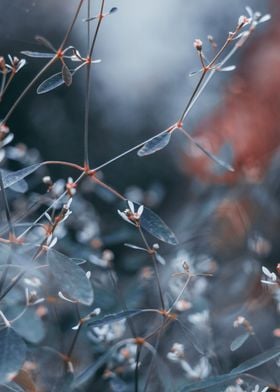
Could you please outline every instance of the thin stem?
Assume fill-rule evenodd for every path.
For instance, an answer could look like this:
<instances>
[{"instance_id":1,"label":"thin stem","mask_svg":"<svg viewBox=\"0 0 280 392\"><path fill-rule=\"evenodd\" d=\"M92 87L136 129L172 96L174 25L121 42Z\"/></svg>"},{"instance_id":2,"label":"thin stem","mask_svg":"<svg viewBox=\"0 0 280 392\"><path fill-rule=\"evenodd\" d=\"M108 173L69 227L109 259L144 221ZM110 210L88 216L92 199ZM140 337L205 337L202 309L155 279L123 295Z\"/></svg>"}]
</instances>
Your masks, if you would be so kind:
<instances>
[{"instance_id":1,"label":"thin stem","mask_svg":"<svg viewBox=\"0 0 280 392\"><path fill-rule=\"evenodd\" d=\"M181 116L179 122L183 123L190 109L193 105L193 101L197 99L196 96L201 94L199 90L204 79L206 75L218 59L223 53L227 47L232 41L233 37L235 36L238 31L237 29L233 34L229 39L229 36L223 45L210 62L205 68L204 63L200 53L200 58L202 62L203 68L203 72L200 79L197 84L194 91L185 108L182 115ZM215 70L211 70L214 71L215 73Z\"/></svg>"},{"instance_id":2,"label":"thin stem","mask_svg":"<svg viewBox=\"0 0 280 392\"><path fill-rule=\"evenodd\" d=\"M9 237L15 238L15 234L13 224L12 225L10 210L6 193L4 186L2 172L2 170L0 170L0 183L2 196L4 204L5 211L9 229ZM8 267L11 263L12 254L13 246L12 246L8 257L7 264L6 268L4 270L0 280L0 293L2 292L2 288L4 287L8 272Z\"/></svg>"},{"instance_id":3,"label":"thin stem","mask_svg":"<svg viewBox=\"0 0 280 392\"><path fill-rule=\"evenodd\" d=\"M150 366L148 370L146 381L144 387L143 392L146 392L148 387L149 382L152 374L152 371L154 367L154 363L156 355L157 354L154 354L150 363ZM160 342L161 335L164 327L165 325L165 323L164 320L159 330L158 335L154 348L155 349L155 353L157 353Z\"/></svg>"},{"instance_id":4,"label":"thin stem","mask_svg":"<svg viewBox=\"0 0 280 392\"><path fill-rule=\"evenodd\" d=\"M190 275L188 275L188 277L183 287L180 292L176 298L173 303L168 310L168 313L170 313L178 301L179 301L183 294L185 290L189 283L192 276Z\"/></svg>"},{"instance_id":5,"label":"thin stem","mask_svg":"<svg viewBox=\"0 0 280 392\"><path fill-rule=\"evenodd\" d=\"M0 101L2 101L3 97L7 90L15 75L15 72L12 72L10 75L10 76L5 86L6 75L3 75L1 91L0 97Z\"/></svg>"},{"instance_id":6,"label":"thin stem","mask_svg":"<svg viewBox=\"0 0 280 392\"><path fill-rule=\"evenodd\" d=\"M66 33L60 46L60 50L62 50L64 47L72 31L77 19L80 12L80 10L84 1L85 0L80 0L76 11L72 21Z\"/></svg>"},{"instance_id":7,"label":"thin stem","mask_svg":"<svg viewBox=\"0 0 280 392\"><path fill-rule=\"evenodd\" d=\"M3 180L2 170L0 170L0 183L2 196L4 204L5 211L6 217L8 223L10 235L11 235L14 237L15 234L13 226L11 221L11 217L10 210L6 193L4 185Z\"/></svg>"},{"instance_id":8,"label":"thin stem","mask_svg":"<svg viewBox=\"0 0 280 392\"><path fill-rule=\"evenodd\" d=\"M37 81L46 70L59 58L56 54L38 73L22 92L11 107L2 122L4 125L8 120L18 105L30 89ZM80 0L79 4L73 19L62 42L60 46L60 50L62 50L73 28L79 14L82 5L84 0Z\"/></svg>"},{"instance_id":9,"label":"thin stem","mask_svg":"<svg viewBox=\"0 0 280 392\"><path fill-rule=\"evenodd\" d=\"M111 159L98 166L91 171L96 172L97 172L102 169L111 164L117 160L140 148L147 143L151 141L155 138L159 136L169 132L170 130L170 126L167 130L166 128L165 130L160 132L154 136L142 142L127 150Z\"/></svg>"},{"instance_id":10,"label":"thin stem","mask_svg":"<svg viewBox=\"0 0 280 392\"><path fill-rule=\"evenodd\" d=\"M67 354L67 357L70 358L74 349L75 346L81 330L83 325L82 323L81 323L78 328L75 332L74 338L73 339L71 345Z\"/></svg>"},{"instance_id":11,"label":"thin stem","mask_svg":"<svg viewBox=\"0 0 280 392\"><path fill-rule=\"evenodd\" d=\"M87 44L88 50L89 52L90 44L90 40L91 30L90 26L91 28L91 23L87 23ZM87 3L87 19L89 20L91 16L91 4L90 0L88 0Z\"/></svg>"},{"instance_id":12,"label":"thin stem","mask_svg":"<svg viewBox=\"0 0 280 392\"><path fill-rule=\"evenodd\" d=\"M204 83L201 87L197 94L194 98L188 109L185 114L185 115L184 119L188 113L189 113L193 106L196 102L208 84L216 72L216 69L211 69ZM239 48L238 44L235 44L235 45L231 50L220 63L220 67L222 67L234 54Z\"/></svg>"},{"instance_id":13,"label":"thin stem","mask_svg":"<svg viewBox=\"0 0 280 392\"><path fill-rule=\"evenodd\" d=\"M0 100L1 102L5 91L5 86L7 75L7 71L4 70L2 73L1 87L0 92Z\"/></svg>"},{"instance_id":14,"label":"thin stem","mask_svg":"<svg viewBox=\"0 0 280 392\"><path fill-rule=\"evenodd\" d=\"M118 295L121 305L124 310L128 310L125 300L123 296L120 288L117 282L116 277L113 273L111 269L109 275L113 286ZM129 327L132 335L135 339L137 335L132 320L128 317L126 321L127 321Z\"/></svg>"},{"instance_id":15,"label":"thin stem","mask_svg":"<svg viewBox=\"0 0 280 392\"><path fill-rule=\"evenodd\" d=\"M91 58L93 53L93 52L96 42L98 34L101 24L101 23L103 19L103 13L105 2L105 0L102 0L101 6L100 9L100 13L96 29L91 46L89 53L89 58Z\"/></svg>"},{"instance_id":16,"label":"thin stem","mask_svg":"<svg viewBox=\"0 0 280 392\"><path fill-rule=\"evenodd\" d=\"M165 308L164 303L163 294L160 282L160 278L158 270L157 261L153 253L151 253L151 249L148 243L141 227L142 226L137 226L138 229L144 243L146 247L149 254L151 255L153 262L155 272L156 280L158 288L162 310Z\"/></svg>"},{"instance_id":17,"label":"thin stem","mask_svg":"<svg viewBox=\"0 0 280 392\"><path fill-rule=\"evenodd\" d=\"M138 344L137 346L136 359L136 363L134 379L134 391L137 392L138 392L138 388L139 370L139 364L140 356L142 347L143 346Z\"/></svg>"},{"instance_id":18,"label":"thin stem","mask_svg":"<svg viewBox=\"0 0 280 392\"><path fill-rule=\"evenodd\" d=\"M21 272L13 279L13 280L7 288L1 293L0 297L0 301L6 296L17 283L24 275L26 271L25 270Z\"/></svg>"},{"instance_id":19,"label":"thin stem","mask_svg":"<svg viewBox=\"0 0 280 392\"><path fill-rule=\"evenodd\" d=\"M189 108L199 89L208 71L205 67L200 78L189 100L179 120L179 123L183 123L183 122L185 118Z\"/></svg>"},{"instance_id":20,"label":"thin stem","mask_svg":"<svg viewBox=\"0 0 280 392\"><path fill-rule=\"evenodd\" d=\"M1 122L2 124L6 124L8 120L21 101L30 89L45 72L57 59L59 57L55 56L37 73L37 74L32 80L26 87L19 96L13 104L8 112L4 118Z\"/></svg>"},{"instance_id":21,"label":"thin stem","mask_svg":"<svg viewBox=\"0 0 280 392\"><path fill-rule=\"evenodd\" d=\"M214 75L216 71L215 69L211 69L211 71L208 70L207 72L204 70L194 92L189 100L189 101L180 118L179 123L184 121L185 118L192 108ZM104 168L113 163L119 159L140 148L147 143L153 140L153 139L166 133L170 130L170 126L169 128L165 130L160 132L154 136L138 144L118 155L94 168L92 171L96 172ZM240 47L236 44L220 64L220 66L224 65L233 55L237 50ZM208 77L204 81L206 73L208 72ZM217 53L220 57L221 53L221 50ZM225 44L224 43L223 50L223 52L225 48ZM217 55L214 57L216 62ZM209 63L212 64L213 60ZM188 133L188 137L190 136Z\"/></svg>"},{"instance_id":22,"label":"thin stem","mask_svg":"<svg viewBox=\"0 0 280 392\"><path fill-rule=\"evenodd\" d=\"M191 136L185 129L181 127L182 128L178 128L191 142L194 145L200 150L209 158L221 166L222 166L231 172L234 172L234 168L230 165L220 159L206 149Z\"/></svg>"},{"instance_id":23,"label":"thin stem","mask_svg":"<svg viewBox=\"0 0 280 392\"><path fill-rule=\"evenodd\" d=\"M44 161L43 164L46 165L61 165L71 167L76 169L80 171L84 171L84 168L81 166L80 165L69 162L63 161Z\"/></svg>"},{"instance_id":24,"label":"thin stem","mask_svg":"<svg viewBox=\"0 0 280 392\"><path fill-rule=\"evenodd\" d=\"M119 198L124 201L128 200L121 194L113 188L106 184L102 181L97 178L95 177L97 176L91 176L92 180L99 185L105 189L112 193Z\"/></svg>"},{"instance_id":25,"label":"thin stem","mask_svg":"<svg viewBox=\"0 0 280 392\"><path fill-rule=\"evenodd\" d=\"M90 93L90 87L91 63L90 61L87 65L86 70L86 83L85 104L84 125L84 163L85 167L89 167L89 113Z\"/></svg>"},{"instance_id":26,"label":"thin stem","mask_svg":"<svg viewBox=\"0 0 280 392\"><path fill-rule=\"evenodd\" d=\"M70 359L76 344L78 338L82 327L83 325L83 323L81 322L78 327L78 328L75 332L75 334L72 341L67 353L67 358L69 358ZM78 318L78 320L79 322L81 318L78 306L79 305L75 304L76 306L76 310Z\"/></svg>"},{"instance_id":27,"label":"thin stem","mask_svg":"<svg viewBox=\"0 0 280 392\"><path fill-rule=\"evenodd\" d=\"M91 60L96 41L103 17L103 11L105 3L105 0L102 0L100 10L100 14L95 32L90 49L89 48L88 57L86 77L86 85L85 102L85 106L84 129L84 159L85 167L89 167L89 112L91 85L90 86L91 67L92 65ZM89 35L89 27L88 28L88 37ZM88 25L89 26L89 22Z\"/></svg>"}]
</instances>

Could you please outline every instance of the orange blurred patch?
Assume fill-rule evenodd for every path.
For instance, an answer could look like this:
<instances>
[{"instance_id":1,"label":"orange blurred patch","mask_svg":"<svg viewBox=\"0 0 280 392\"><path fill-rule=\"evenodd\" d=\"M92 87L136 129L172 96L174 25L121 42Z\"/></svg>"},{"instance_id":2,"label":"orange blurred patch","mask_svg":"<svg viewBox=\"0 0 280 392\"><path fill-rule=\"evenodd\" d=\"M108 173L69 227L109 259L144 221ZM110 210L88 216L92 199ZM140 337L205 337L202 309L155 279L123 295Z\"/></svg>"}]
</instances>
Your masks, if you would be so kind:
<instances>
[{"instance_id":1,"label":"orange blurred patch","mask_svg":"<svg viewBox=\"0 0 280 392\"><path fill-rule=\"evenodd\" d=\"M200 123L193 135L204 146L217 155L225 144L232 146L233 154L232 164L235 169L235 173L218 173L213 170L213 163L202 153L191 147L186 158L186 171L197 176L204 181L219 183L234 183L242 179L251 182L257 182L261 180L275 152L279 149L280 141L280 53L279 49L280 33L279 15L280 17L279 4L273 1L272 12L272 19L267 26L267 30L263 35L256 38L246 44L243 50L243 58L225 93L222 105L211 116Z\"/></svg>"}]
</instances>

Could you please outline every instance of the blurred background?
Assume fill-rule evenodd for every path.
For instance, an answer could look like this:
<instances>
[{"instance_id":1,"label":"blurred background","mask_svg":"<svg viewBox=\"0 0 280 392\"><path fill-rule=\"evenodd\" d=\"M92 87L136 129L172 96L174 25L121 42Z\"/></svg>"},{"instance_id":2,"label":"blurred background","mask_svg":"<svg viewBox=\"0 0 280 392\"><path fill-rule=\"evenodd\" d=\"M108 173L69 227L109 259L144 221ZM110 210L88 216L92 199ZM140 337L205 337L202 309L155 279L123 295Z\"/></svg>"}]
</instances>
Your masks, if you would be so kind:
<instances>
[{"instance_id":1,"label":"blurred background","mask_svg":"<svg viewBox=\"0 0 280 392\"><path fill-rule=\"evenodd\" d=\"M132 199L144 202L159 213L177 234L180 242L179 250L171 250L163 245L163 255L175 264L187 258L198 259L205 255L215 262L218 272L205 290L205 300L213 313L212 325L219 338L215 348L222 357L228 355L223 343L229 340L232 333L227 329L241 309L259 330L265 345L270 343L273 337L272 331L279 325L279 315L275 311L277 301L268 293L264 294L259 282L262 263L273 271L279 259L279 191L279 177L280 95L279 8L278 1L238 0L231 2L196 0L107 1L106 9L117 6L119 11L111 15L102 24L93 58L103 61L93 66L90 118L90 163L94 167L173 124L181 114L196 84L196 77L190 78L189 73L201 67L193 46L194 39L199 38L203 41L206 54L212 55L206 36L211 34L220 47L230 31L234 30L239 16L246 13L245 5L263 13L272 13L272 20L260 26L253 36L231 61L238 68L233 72L217 73L187 118L186 127L203 145L233 165L237 171L231 174L223 172L179 135L173 138L169 147L149 157L140 158L134 153L120 160L103 171L104 180ZM37 96L33 88L8 122L15 135L15 143L24 143L38 150L43 160L65 160L81 164L83 160L83 122L85 75L83 71L76 74L71 88L63 86L46 95ZM2 0L0 16L1 55L13 54L22 57L20 50L45 51L34 39L35 35L45 36L56 47L60 44L76 5L76 1L60 2L52 0ZM85 199L98 208L104 244L115 252L116 264L124 275L137 272L141 262L131 265L131 256L122 250L122 244L129 234L120 230L115 238L110 234L118 225L111 216L116 209L109 195L99 192L97 199L85 184L83 190ZM28 64L18 76L0 110L2 117L23 88L44 63L44 60L27 58ZM86 54L86 25L83 21L85 14L80 16L69 42L81 51L82 56ZM76 174L69 169L58 166L48 168L54 179ZM97 1L93 3L92 15L98 12ZM260 318L260 311L267 316Z\"/></svg>"}]
</instances>

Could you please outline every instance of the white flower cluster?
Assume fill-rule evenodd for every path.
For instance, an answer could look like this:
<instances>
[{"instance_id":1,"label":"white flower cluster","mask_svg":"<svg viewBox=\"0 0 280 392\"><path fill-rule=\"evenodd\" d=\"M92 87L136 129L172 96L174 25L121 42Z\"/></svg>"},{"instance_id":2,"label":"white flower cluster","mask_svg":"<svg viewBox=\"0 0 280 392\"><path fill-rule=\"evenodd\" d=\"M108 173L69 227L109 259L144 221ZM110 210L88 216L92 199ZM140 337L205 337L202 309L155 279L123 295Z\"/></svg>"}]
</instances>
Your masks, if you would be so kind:
<instances>
[{"instance_id":1,"label":"white flower cluster","mask_svg":"<svg viewBox=\"0 0 280 392\"><path fill-rule=\"evenodd\" d=\"M119 215L126 221L131 224L136 225L139 223L141 216L144 210L144 206L142 205L140 205L136 212L135 209L133 202L132 202L129 200L127 201L129 208L123 211L118 210Z\"/></svg>"},{"instance_id":2,"label":"white flower cluster","mask_svg":"<svg viewBox=\"0 0 280 392\"><path fill-rule=\"evenodd\" d=\"M91 331L90 332L90 336L92 340L98 343L105 342L105 343L109 343L121 338L122 337L124 333L126 328L125 325L125 320L121 320L109 324L105 324L101 326L93 327Z\"/></svg>"},{"instance_id":3,"label":"white flower cluster","mask_svg":"<svg viewBox=\"0 0 280 392\"><path fill-rule=\"evenodd\" d=\"M199 362L193 367L188 363L184 357L184 347L182 344L178 343L174 343L170 351L167 355L167 358L172 361L180 364L182 368L186 373L187 377L193 379L202 379L206 378L210 374L211 368L210 364L207 358L205 357L200 358Z\"/></svg>"}]
</instances>

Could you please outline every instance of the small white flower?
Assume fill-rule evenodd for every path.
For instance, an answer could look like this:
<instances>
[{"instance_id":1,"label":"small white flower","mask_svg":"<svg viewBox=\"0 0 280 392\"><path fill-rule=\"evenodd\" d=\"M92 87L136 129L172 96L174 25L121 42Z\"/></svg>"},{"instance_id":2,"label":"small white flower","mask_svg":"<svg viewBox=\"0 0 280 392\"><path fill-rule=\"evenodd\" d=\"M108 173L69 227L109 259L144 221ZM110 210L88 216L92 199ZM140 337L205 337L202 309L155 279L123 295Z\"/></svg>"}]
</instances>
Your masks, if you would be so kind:
<instances>
[{"instance_id":1,"label":"small white flower","mask_svg":"<svg viewBox=\"0 0 280 392\"><path fill-rule=\"evenodd\" d=\"M78 324L76 324L73 328L72 326L72 330L78 330L83 323L90 320L94 317L100 314L101 313L101 309L99 308L95 308L95 309L80 320L79 320ZM66 298L63 295L64 299ZM67 298L66 300L68 300Z\"/></svg>"},{"instance_id":2,"label":"small white flower","mask_svg":"<svg viewBox=\"0 0 280 392\"><path fill-rule=\"evenodd\" d=\"M245 317L241 316L238 316L236 320L235 320L233 324L234 328L238 328L239 326L244 325L244 324L246 321Z\"/></svg>"},{"instance_id":3,"label":"small white flower","mask_svg":"<svg viewBox=\"0 0 280 392\"><path fill-rule=\"evenodd\" d=\"M273 285L277 284L277 277L275 273L274 272L270 272L265 266L262 266L262 270L263 274L269 279L263 280L260 281L264 284Z\"/></svg>"},{"instance_id":4,"label":"small white flower","mask_svg":"<svg viewBox=\"0 0 280 392\"><path fill-rule=\"evenodd\" d=\"M33 277L24 278L24 283L28 285L29 286L36 287L40 287L42 284L41 280L37 277L33 276Z\"/></svg>"},{"instance_id":5,"label":"small white flower","mask_svg":"<svg viewBox=\"0 0 280 392\"><path fill-rule=\"evenodd\" d=\"M0 310L0 316L2 319L6 327L11 327L11 325L9 321L5 316L3 312Z\"/></svg>"},{"instance_id":6,"label":"small white flower","mask_svg":"<svg viewBox=\"0 0 280 392\"><path fill-rule=\"evenodd\" d=\"M42 179L42 181L43 183L48 185L53 183L52 182L52 181L50 176L44 176Z\"/></svg>"},{"instance_id":7,"label":"small white flower","mask_svg":"<svg viewBox=\"0 0 280 392\"><path fill-rule=\"evenodd\" d=\"M238 28L241 28L251 23L252 22L252 18L247 18L246 16L242 15L241 15L238 20Z\"/></svg>"},{"instance_id":8,"label":"small white flower","mask_svg":"<svg viewBox=\"0 0 280 392\"><path fill-rule=\"evenodd\" d=\"M78 330L80 327L81 326L81 322L77 322L79 323L77 324L73 327L72 326L72 330Z\"/></svg>"},{"instance_id":9,"label":"small white flower","mask_svg":"<svg viewBox=\"0 0 280 392\"><path fill-rule=\"evenodd\" d=\"M72 213L72 211L68 209L64 216L60 221L60 223L61 223L68 219L68 218Z\"/></svg>"},{"instance_id":10,"label":"small white flower","mask_svg":"<svg viewBox=\"0 0 280 392\"><path fill-rule=\"evenodd\" d=\"M52 224L53 223L52 220L51 216L47 213L49 212L45 212L44 214L47 219L49 222L50 223Z\"/></svg>"},{"instance_id":11,"label":"small white flower","mask_svg":"<svg viewBox=\"0 0 280 392\"><path fill-rule=\"evenodd\" d=\"M193 43L194 48L198 51L200 52L202 50L202 46L203 44L201 40L199 39L195 39Z\"/></svg>"},{"instance_id":12,"label":"small white flower","mask_svg":"<svg viewBox=\"0 0 280 392\"><path fill-rule=\"evenodd\" d=\"M270 387L266 387L262 389L260 389L260 385L259 387L258 383L252 391L253 392L266 392L269 388Z\"/></svg>"},{"instance_id":13,"label":"small white flower","mask_svg":"<svg viewBox=\"0 0 280 392\"><path fill-rule=\"evenodd\" d=\"M47 240L47 244L48 248L53 248L56 244L58 240L58 238L56 237L49 236Z\"/></svg>"},{"instance_id":14,"label":"small white flower","mask_svg":"<svg viewBox=\"0 0 280 392\"><path fill-rule=\"evenodd\" d=\"M69 177L66 184L66 189L68 193L71 197L74 195L75 195L76 191L77 184L74 181L72 177ZM71 202L70 203L71 205Z\"/></svg>"},{"instance_id":15,"label":"small white flower","mask_svg":"<svg viewBox=\"0 0 280 392\"><path fill-rule=\"evenodd\" d=\"M73 300L67 297L60 291L59 290L58 295L59 297L64 300L68 302L74 303L78 303L77 302L76 300Z\"/></svg>"},{"instance_id":16,"label":"small white flower","mask_svg":"<svg viewBox=\"0 0 280 392\"><path fill-rule=\"evenodd\" d=\"M186 373L189 378L194 379L203 379L207 377L210 373L211 369L211 367L207 358L203 357L199 360L198 364L194 367L191 366L187 361L183 359L179 360L180 364L182 368Z\"/></svg>"},{"instance_id":17,"label":"small white flower","mask_svg":"<svg viewBox=\"0 0 280 392\"><path fill-rule=\"evenodd\" d=\"M270 14L266 14L262 16L263 15L259 12L253 12L253 11L249 6L245 7L245 8L249 16L250 24L254 27L258 24L263 23L271 19L271 15Z\"/></svg>"},{"instance_id":18,"label":"small white flower","mask_svg":"<svg viewBox=\"0 0 280 392\"><path fill-rule=\"evenodd\" d=\"M29 290L30 289L26 288L25 289L26 305L29 306L34 306L45 301L45 298L37 298L37 292L35 291L31 291L29 294Z\"/></svg>"},{"instance_id":19,"label":"small white flower","mask_svg":"<svg viewBox=\"0 0 280 392\"><path fill-rule=\"evenodd\" d=\"M197 378L203 379L207 377L210 373L211 369L211 367L207 358L206 357L202 357L199 362L194 368L194 372L197 374Z\"/></svg>"},{"instance_id":20,"label":"small white flower","mask_svg":"<svg viewBox=\"0 0 280 392\"><path fill-rule=\"evenodd\" d=\"M12 133L7 134L2 140L1 138L0 144L0 148L2 148L6 146L8 144L14 139L14 134Z\"/></svg>"},{"instance_id":21,"label":"small white flower","mask_svg":"<svg viewBox=\"0 0 280 392\"><path fill-rule=\"evenodd\" d=\"M13 72L16 73L23 67L25 66L26 62L26 60L24 59L19 60L16 56L12 57L13 56L9 55L8 56L10 63L11 64L6 64L6 68L7 68Z\"/></svg>"},{"instance_id":22,"label":"small white flower","mask_svg":"<svg viewBox=\"0 0 280 392\"><path fill-rule=\"evenodd\" d=\"M118 339L122 337L124 333L126 328L125 324L125 320L121 320L115 322L98 327L93 327L92 331L93 333L91 336L98 342L111 342Z\"/></svg>"},{"instance_id":23,"label":"small white flower","mask_svg":"<svg viewBox=\"0 0 280 392\"><path fill-rule=\"evenodd\" d=\"M99 315L101 312L101 308L97 307L99 308L95 308L90 314L91 317Z\"/></svg>"},{"instance_id":24,"label":"small white flower","mask_svg":"<svg viewBox=\"0 0 280 392\"><path fill-rule=\"evenodd\" d=\"M174 343L169 353L167 354L167 358L172 361L177 362L183 358L184 358L184 347L182 344L178 343Z\"/></svg>"},{"instance_id":25,"label":"small white flower","mask_svg":"<svg viewBox=\"0 0 280 392\"><path fill-rule=\"evenodd\" d=\"M138 225L139 222L142 214L144 210L144 206L142 205L140 205L136 212L134 206L134 204L129 199L128 202L129 209L124 210L123 212L119 210L118 209L118 213L122 218L123 219L129 223L134 225Z\"/></svg>"},{"instance_id":26,"label":"small white flower","mask_svg":"<svg viewBox=\"0 0 280 392\"><path fill-rule=\"evenodd\" d=\"M175 305L175 307L178 312L183 312L190 309L192 306L193 305L189 302L183 299L182 299L178 301L177 301Z\"/></svg>"},{"instance_id":27,"label":"small white flower","mask_svg":"<svg viewBox=\"0 0 280 392\"><path fill-rule=\"evenodd\" d=\"M87 58L83 58L80 53L77 49L74 49L74 54L70 57L71 61L76 62L88 63L87 62ZM92 64L96 63L100 63L101 61L101 59L96 59L98 60L91 60L91 62Z\"/></svg>"},{"instance_id":28,"label":"small white flower","mask_svg":"<svg viewBox=\"0 0 280 392\"><path fill-rule=\"evenodd\" d=\"M69 198L69 199L65 205L64 206L65 209L69 209L72 203L73 199L71 198Z\"/></svg>"},{"instance_id":29,"label":"small white flower","mask_svg":"<svg viewBox=\"0 0 280 392\"><path fill-rule=\"evenodd\" d=\"M204 311L197 313L192 314L188 316L189 321L193 324L196 325L204 325L208 323L209 321L209 312L208 310L204 310Z\"/></svg>"}]
</instances>

